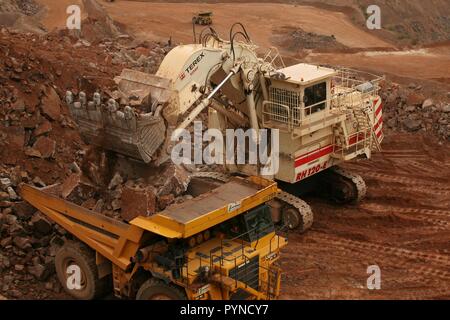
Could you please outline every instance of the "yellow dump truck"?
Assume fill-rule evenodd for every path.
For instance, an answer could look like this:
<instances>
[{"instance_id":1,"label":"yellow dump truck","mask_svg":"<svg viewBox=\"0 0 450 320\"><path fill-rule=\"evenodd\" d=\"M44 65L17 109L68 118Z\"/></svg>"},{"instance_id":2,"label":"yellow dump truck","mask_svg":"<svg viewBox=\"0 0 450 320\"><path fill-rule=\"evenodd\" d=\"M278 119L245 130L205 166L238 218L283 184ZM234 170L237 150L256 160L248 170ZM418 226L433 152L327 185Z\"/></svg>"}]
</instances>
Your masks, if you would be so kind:
<instances>
[{"instance_id":1,"label":"yellow dump truck","mask_svg":"<svg viewBox=\"0 0 450 320\"><path fill-rule=\"evenodd\" d=\"M288 243L286 238L276 234L272 220L270 206L266 203L274 198L279 190L274 182L258 177L235 177L216 188L184 202L170 206L163 211L148 217L140 216L126 224L69 202L53 194L50 188L37 188L27 185L21 186L21 195L27 201L74 236L74 241L68 241L60 248L55 258L55 265L58 278L67 292L78 299L96 299L112 288L116 297L145 300L166 299L190 299L194 300L223 299L275 299L279 296L281 271L275 264L280 255L280 250Z\"/></svg>"}]
</instances>

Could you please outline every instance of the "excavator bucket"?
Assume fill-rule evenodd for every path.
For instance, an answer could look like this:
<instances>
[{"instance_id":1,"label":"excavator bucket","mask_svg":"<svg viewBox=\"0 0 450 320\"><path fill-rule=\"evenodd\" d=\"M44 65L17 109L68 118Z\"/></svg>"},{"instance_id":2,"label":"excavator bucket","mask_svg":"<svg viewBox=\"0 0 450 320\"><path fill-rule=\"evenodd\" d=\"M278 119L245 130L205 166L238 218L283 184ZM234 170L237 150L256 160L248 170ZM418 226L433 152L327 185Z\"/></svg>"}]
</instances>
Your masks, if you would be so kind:
<instances>
[{"instance_id":1,"label":"excavator bucket","mask_svg":"<svg viewBox=\"0 0 450 320\"><path fill-rule=\"evenodd\" d=\"M150 97L155 103L168 101L172 93L170 89L170 80L162 77L130 69L124 69L120 75L114 79L118 86L118 90L127 97L132 97L136 100L132 100L132 104L142 105L145 99Z\"/></svg>"},{"instance_id":2,"label":"excavator bucket","mask_svg":"<svg viewBox=\"0 0 450 320\"><path fill-rule=\"evenodd\" d=\"M99 93L95 93L92 100L88 101L85 93L80 92L77 102L72 92L68 91L66 95L66 100L73 118L77 124L82 138L88 143L148 163L155 159L158 150L166 139L166 125L162 113L163 108L167 105L172 94L170 87L170 80L160 77L128 69L125 69L115 80L119 88L113 95L115 99L111 98L107 102L103 101ZM115 100L121 100L120 104ZM124 100L126 105L122 106Z\"/></svg>"}]
</instances>

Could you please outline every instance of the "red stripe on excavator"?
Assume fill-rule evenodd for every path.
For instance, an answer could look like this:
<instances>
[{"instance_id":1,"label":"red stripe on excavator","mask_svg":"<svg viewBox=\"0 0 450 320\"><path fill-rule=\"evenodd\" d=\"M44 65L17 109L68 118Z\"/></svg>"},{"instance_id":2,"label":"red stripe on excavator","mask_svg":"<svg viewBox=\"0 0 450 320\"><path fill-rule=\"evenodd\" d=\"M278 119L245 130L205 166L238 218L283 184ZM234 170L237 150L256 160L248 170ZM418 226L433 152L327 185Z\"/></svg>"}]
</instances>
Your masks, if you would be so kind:
<instances>
[{"instance_id":1,"label":"red stripe on excavator","mask_svg":"<svg viewBox=\"0 0 450 320\"><path fill-rule=\"evenodd\" d=\"M295 166L296 168L304 164L308 163L333 152L334 150L334 146L332 145L328 145L330 146L323 147L310 152L297 158L295 162Z\"/></svg>"}]
</instances>

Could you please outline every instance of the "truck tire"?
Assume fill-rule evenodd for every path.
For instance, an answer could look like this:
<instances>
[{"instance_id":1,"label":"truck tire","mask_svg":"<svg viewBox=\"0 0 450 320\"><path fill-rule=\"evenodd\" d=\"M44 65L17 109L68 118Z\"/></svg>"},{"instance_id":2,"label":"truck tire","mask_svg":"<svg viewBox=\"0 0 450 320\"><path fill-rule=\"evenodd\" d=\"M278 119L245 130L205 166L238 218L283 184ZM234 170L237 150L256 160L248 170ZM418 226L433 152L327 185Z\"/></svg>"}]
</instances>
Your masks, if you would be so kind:
<instances>
[{"instance_id":1,"label":"truck tire","mask_svg":"<svg viewBox=\"0 0 450 320\"><path fill-rule=\"evenodd\" d=\"M81 300L90 300L98 298L103 295L110 284L109 277L99 279L95 256L95 252L81 242L68 241L57 251L55 258L55 267L58 278L62 286L66 292L75 298ZM77 268L80 272L80 275L76 276Z\"/></svg>"},{"instance_id":2,"label":"truck tire","mask_svg":"<svg viewBox=\"0 0 450 320\"><path fill-rule=\"evenodd\" d=\"M143 283L138 292L136 296L136 300L186 300L186 294L179 288L173 285L167 284L163 281L152 278Z\"/></svg>"}]
</instances>

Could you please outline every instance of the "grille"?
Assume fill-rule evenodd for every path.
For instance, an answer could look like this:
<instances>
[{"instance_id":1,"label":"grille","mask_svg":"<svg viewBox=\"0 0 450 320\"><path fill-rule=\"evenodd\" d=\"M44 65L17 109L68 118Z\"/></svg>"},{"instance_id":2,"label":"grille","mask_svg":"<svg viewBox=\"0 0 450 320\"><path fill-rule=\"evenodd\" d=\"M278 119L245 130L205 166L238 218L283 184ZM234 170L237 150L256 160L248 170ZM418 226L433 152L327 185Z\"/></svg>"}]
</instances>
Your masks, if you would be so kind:
<instances>
[{"instance_id":1,"label":"grille","mask_svg":"<svg viewBox=\"0 0 450 320\"><path fill-rule=\"evenodd\" d=\"M259 286L259 255L247 261L247 264L242 264L230 270L229 275L231 278L239 281L243 283L256 290L258 290Z\"/></svg>"},{"instance_id":2,"label":"grille","mask_svg":"<svg viewBox=\"0 0 450 320\"><path fill-rule=\"evenodd\" d=\"M284 89L274 87L270 87L270 100L272 103L269 107L269 112L271 116L271 120L280 122L287 123L291 118L294 124L298 124L300 120L300 113L301 101L299 92L291 91ZM289 111L281 106L281 105L289 107Z\"/></svg>"}]
</instances>

